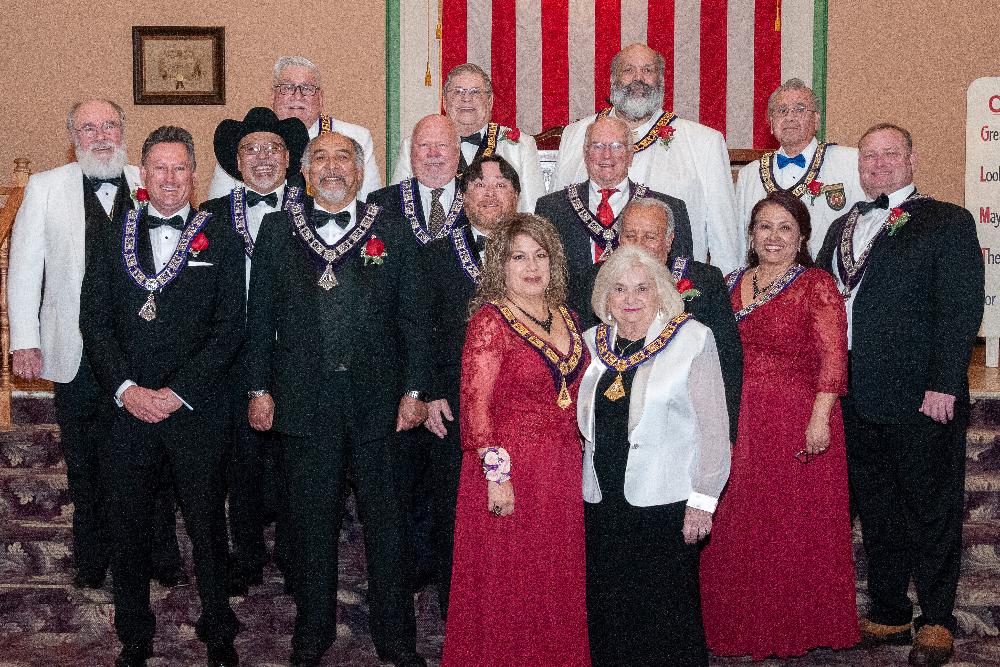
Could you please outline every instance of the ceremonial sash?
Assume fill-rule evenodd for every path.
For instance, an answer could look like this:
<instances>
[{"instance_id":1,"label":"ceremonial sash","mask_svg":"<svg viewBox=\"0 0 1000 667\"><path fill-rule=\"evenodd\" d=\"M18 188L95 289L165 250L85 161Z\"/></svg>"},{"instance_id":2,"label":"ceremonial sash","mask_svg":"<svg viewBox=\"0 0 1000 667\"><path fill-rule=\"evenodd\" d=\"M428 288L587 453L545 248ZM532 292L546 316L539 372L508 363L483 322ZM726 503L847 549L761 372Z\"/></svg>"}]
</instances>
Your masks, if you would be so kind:
<instances>
[{"instance_id":1,"label":"ceremonial sash","mask_svg":"<svg viewBox=\"0 0 1000 667\"><path fill-rule=\"evenodd\" d=\"M591 238L601 249L603 254L609 247L613 249L617 244L618 228L618 219L609 227L605 228L582 200L579 191L583 184L574 184L566 188L567 198L577 217ZM640 198L646 195L647 189L643 184L630 184L633 188L632 198Z\"/></svg>"},{"instance_id":2,"label":"ceremonial sash","mask_svg":"<svg viewBox=\"0 0 1000 667\"><path fill-rule=\"evenodd\" d=\"M243 240L246 256L252 259L254 241L249 229L246 216L245 187L235 187L231 192L230 197L232 225ZM302 192L302 188L295 186L286 186L283 199L282 209L287 209L288 205L300 202Z\"/></svg>"},{"instance_id":3,"label":"ceremonial sash","mask_svg":"<svg viewBox=\"0 0 1000 667\"><path fill-rule=\"evenodd\" d=\"M300 202L288 206L287 210L291 217L295 233L309 251L311 257L325 267L317 284L327 291L338 284L334 270L341 264L351 251L358 247L363 239L367 237L381 208L374 204L368 204L364 216L350 233L333 247L328 246L309 226L303 213L304 207Z\"/></svg>"},{"instance_id":4,"label":"ceremonial sash","mask_svg":"<svg viewBox=\"0 0 1000 667\"><path fill-rule=\"evenodd\" d=\"M667 126L672 124L677 117L673 112L664 112L659 116L657 120L646 134L640 139L633 144L633 153L638 153L648 148L656 143L660 138L660 132ZM612 111L612 107L608 107L598 112L598 119L603 118L607 118Z\"/></svg>"},{"instance_id":5,"label":"ceremonial sash","mask_svg":"<svg viewBox=\"0 0 1000 667\"><path fill-rule=\"evenodd\" d=\"M595 337L597 356L606 367L617 371L617 377L604 393L609 400L615 401L625 396L622 373L637 367L654 357L667 347L682 325L693 317L688 313L681 313L670 320L658 336L643 348L625 357L619 356L614 350L614 342L612 338L612 327L603 323L597 326Z\"/></svg>"},{"instance_id":6,"label":"ceremonial sash","mask_svg":"<svg viewBox=\"0 0 1000 667\"><path fill-rule=\"evenodd\" d=\"M478 251L471 241L472 231L471 226L468 225L451 230L450 235L451 243L456 257L463 271L472 283L478 285L482 269Z\"/></svg>"},{"instance_id":7,"label":"ceremonial sash","mask_svg":"<svg viewBox=\"0 0 1000 667\"><path fill-rule=\"evenodd\" d=\"M761 182L767 194L780 190L784 190L800 198L807 193L809 184L815 181L821 169L824 160L827 147L835 144L819 142L813 157L804 174L794 185L787 189L779 188L774 177L777 151L771 151L765 154L760 158L759 171Z\"/></svg>"},{"instance_id":8,"label":"ceremonial sash","mask_svg":"<svg viewBox=\"0 0 1000 667\"><path fill-rule=\"evenodd\" d=\"M558 310L565 323L571 339L570 351L564 356L562 355L515 317L511 310L505 305L495 302L490 302L500 313L512 330L538 352L549 369L553 379L558 396L556 403L562 409L566 409L573 403L568 391L568 383L572 383L574 377L579 372L583 355L583 340L573 316L565 305L559 305Z\"/></svg>"},{"instance_id":9,"label":"ceremonial sash","mask_svg":"<svg viewBox=\"0 0 1000 667\"><path fill-rule=\"evenodd\" d=\"M416 178L404 179L398 184L401 197L404 217L408 220L415 236L422 245L426 245L432 241L443 238L449 234L463 210L464 199L462 194L456 190L454 198L441 230L433 237L428 233L423 223L416 214L416 203L415 199L419 191Z\"/></svg>"},{"instance_id":10,"label":"ceremonial sash","mask_svg":"<svg viewBox=\"0 0 1000 667\"><path fill-rule=\"evenodd\" d=\"M797 263L791 265L782 276L773 281L769 287L765 290L762 298L752 301L735 314L736 321L740 322L757 309L776 297L788 287L801 275L806 271L805 267ZM731 295L739 283L740 278L748 271L748 267L744 267L728 275L726 279L728 290Z\"/></svg>"}]
</instances>

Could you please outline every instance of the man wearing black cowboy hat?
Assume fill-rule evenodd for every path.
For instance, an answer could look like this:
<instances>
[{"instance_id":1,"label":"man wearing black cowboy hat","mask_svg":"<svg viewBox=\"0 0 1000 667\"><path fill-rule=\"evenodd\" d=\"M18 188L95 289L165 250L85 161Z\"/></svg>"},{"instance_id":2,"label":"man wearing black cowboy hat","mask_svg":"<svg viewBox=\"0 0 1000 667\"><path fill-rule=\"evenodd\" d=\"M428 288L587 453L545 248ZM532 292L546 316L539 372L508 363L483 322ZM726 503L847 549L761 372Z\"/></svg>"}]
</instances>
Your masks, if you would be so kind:
<instances>
[{"instance_id":1,"label":"man wearing black cowboy hat","mask_svg":"<svg viewBox=\"0 0 1000 667\"><path fill-rule=\"evenodd\" d=\"M286 202L297 202L303 194L299 172L301 156L310 138L302 121L294 116L281 121L269 108L257 107L250 110L242 121L227 119L221 122L215 132L214 145L217 162L229 173L236 175L241 181L226 195L203 203L202 208L225 222L225 226L238 236L245 251L245 285L249 285L254 241L264 216L281 209ZM284 526L281 518L282 494L269 437L250 428L246 418L249 388L244 378L241 363L233 365L228 385L231 389L232 420L226 472L229 501L228 525L233 549L230 559L228 585L230 594L245 595L249 586L261 583L263 567L267 560L263 531L270 515L276 518L276 561L283 567Z\"/></svg>"}]
</instances>

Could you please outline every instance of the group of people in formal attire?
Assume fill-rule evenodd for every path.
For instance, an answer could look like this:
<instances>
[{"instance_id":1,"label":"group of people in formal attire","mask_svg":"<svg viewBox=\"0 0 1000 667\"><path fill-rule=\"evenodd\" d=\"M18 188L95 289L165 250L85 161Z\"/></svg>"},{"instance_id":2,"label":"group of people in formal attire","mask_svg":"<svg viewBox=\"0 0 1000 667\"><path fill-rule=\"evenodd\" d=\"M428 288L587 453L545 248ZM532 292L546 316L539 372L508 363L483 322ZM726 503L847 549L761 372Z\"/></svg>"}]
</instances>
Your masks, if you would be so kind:
<instances>
[{"instance_id":1,"label":"group of people in formal attire","mask_svg":"<svg viewBox=\"0 0 1000 667\"><path fill-rule=\"evenodd\" d=\"M782 147L741 169L734 189L723 135L663 109L664 58L637 43L616 54L611 66L611 107L564 128L552 189L546 195L534 138L493 121L489 75L471 62L452 69L444 85L444 114L423 117L401 147L393 184L382 188L368 130L324 115L321 72L304 57L282 57L274 65L273 104L221 122L214 136L216 167L206 203L191 207L196 168L193 137L179 126L161 126L145 139L138 169L127 164L124 112L111 101L77 103L66 118L77 161L30 178L12 236L9 294L14 373L53 380L72 500L77 586L98 588L112 573L120 667L144 665L154 652L150 581L177 583L168 567L175 497L191 540L201 614L196 627L211 666L239 664L234 640L241 626L228 601L259 583L272 556L297 607L290 664L317 666L336 637L338 545L346 493L353 488L364 535L371 637L380 660L419 667L413 593L432 582L446 623L442 665L708 665L709 655L791 658L818 647L911 643L911 665L941 665L952 653L963 512L964 440L969 411L967 367L983 311L984 266L969 212L916 191L916 155L907 129L874 124L852 149L818 141L816 97L799 79L786 82L770 96L767 121ZM871 607L857 616L850 508L861 518ZM263 527L276 522L274 553L268 554ZM921 613L915 620L907 589L913 579Z\"/></svg>"}]
</instances>

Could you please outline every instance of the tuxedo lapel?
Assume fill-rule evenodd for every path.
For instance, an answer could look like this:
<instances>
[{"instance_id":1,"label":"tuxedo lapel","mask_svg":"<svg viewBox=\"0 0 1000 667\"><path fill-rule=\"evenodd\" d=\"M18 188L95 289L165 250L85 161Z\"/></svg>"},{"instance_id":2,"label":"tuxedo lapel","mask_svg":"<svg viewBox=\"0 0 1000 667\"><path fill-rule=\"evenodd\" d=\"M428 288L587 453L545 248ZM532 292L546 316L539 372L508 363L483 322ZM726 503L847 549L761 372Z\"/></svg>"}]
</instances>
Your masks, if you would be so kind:
<instances>
[{"instance_id":1,"label":"tuxedo lapel","mask_svg":"<svg viewBox=\"0 0 1000 667\"><path fill-rule=\"evenodd\" d=\"M86 234L86 214L84 200L83 177L82 171L77 164L77 168L71 171L67 183L67 197L65 201L68 212L66 219L70 224L70 230L65 230L71 235L73 247L85 248ZM83 252L79 256L83 258Z\"/></svg>"}]
</instances>

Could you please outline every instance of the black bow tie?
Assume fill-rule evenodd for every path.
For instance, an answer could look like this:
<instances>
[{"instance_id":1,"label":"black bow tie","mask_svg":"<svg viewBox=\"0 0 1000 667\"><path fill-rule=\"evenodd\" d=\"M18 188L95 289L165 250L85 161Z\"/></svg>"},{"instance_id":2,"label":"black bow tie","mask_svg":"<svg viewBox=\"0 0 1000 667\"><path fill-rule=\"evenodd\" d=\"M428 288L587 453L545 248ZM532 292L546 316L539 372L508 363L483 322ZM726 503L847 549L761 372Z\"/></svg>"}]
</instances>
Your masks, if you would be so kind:
<instances>
[{"instance_id":1,"label":"black bow tie","mask_svg":"<svg viewBox=\"0 0 1000 667\"><path fill-rule=\"evenodd\" d=\"M864 215L875 209L888 209L888 195L884 193L877 197L873 202L859 202L857 206L860 214Z\"/></svg>"},{"instance_id":2,"label":"black bow tie","mask_svg":"<svg viewBox=\"0 0 1000 667\"><path fill-rule=\"evenodd\" d=\"M278 202L277 193L273 192L263 195L247 188L246 193L246 204L248 208L251 208L262 202L263 202L272 208L276 208Z\"/></svg>"},{"instance_id":3,"label":"black bow tie","mask_svg":"<svg viewBox=\"0 0 1000 667\"><path fill-rule=\"evenodd\" d=\"M477 146L481 143L482 137L481 133L478 132L471 135L461 137L461 143L469 143Z\"/></svg>"},{"instance_id":4,"label":"black bow tie","mask_svg":"<svg viewBox=\"0 0 1000 667\"><path fill-rule=\"evenodd\" d=\"M489 237L482 235L473 235L474 244L478 252L484 252L489 241Z\"/></svg>"},{"instance_id":5,"label":"black bow tie","mask_svg":"<svg viewBox=\"0 0 1000 667\"><path fill-rule=\"evenodd\" d=\"M350 222L351 216L349 211L343 211L336 213L331 213L319 210L314 210L312 214L312 219L314 226L318 229L332 220L342 229L346 229Z\"/></svg>"},{"instance_id":6,"label":"black bow tie","mask_svg":"<svg viewBox=\"0 0 1000 667\"><path fill-rule=\"evenodd\" d=\"M101 178L91 177L87 177L94 192L97 192L105 184L109 184L118 187L122 187L122 177L118 176L110 178Z\"/></svg>"},{"instance_id":7,"label":"black bow tie","mask_svg":"<svg viewBox=\"0 0 1000 667\"><path fill-rule=\"evenodd\" d=\"M185 225L185 219L179 215L175 215L165 219L154 215L147 215L146 219L147 225L151 229L163 226L168 226L181 231Z\"/></svg>"}]
</instances>

